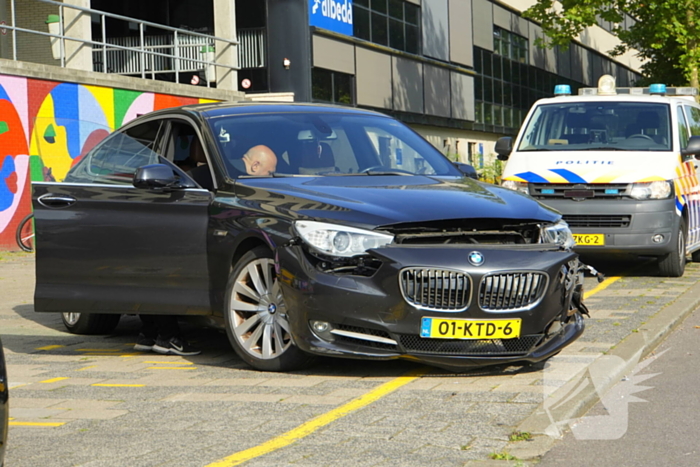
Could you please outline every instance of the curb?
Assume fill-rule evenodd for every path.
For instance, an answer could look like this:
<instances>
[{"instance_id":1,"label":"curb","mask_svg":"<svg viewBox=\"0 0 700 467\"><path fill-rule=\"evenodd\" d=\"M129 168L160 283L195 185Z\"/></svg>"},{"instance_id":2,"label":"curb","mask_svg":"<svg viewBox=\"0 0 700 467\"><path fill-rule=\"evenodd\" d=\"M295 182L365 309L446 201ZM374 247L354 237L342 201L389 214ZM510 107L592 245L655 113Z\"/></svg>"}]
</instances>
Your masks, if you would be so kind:
<instances>
[{"instance_id":1,"label":"curb","mask_svg":"<svg viewBox=\"0 0 700 467\"><path fill-rule=\"evenodd\" d=\"M506 446L505 451L522 460L536 460L550 450L559 438L548 435L546 431L551 425L553 420L564 421L581 417L600 400L600 396L606 393L636 366L636 364L652 352L686 316L700 306L700 281L687 290L675 300L657 313L635 333L631 333L618 344L597 359L556 390L529 416L517 427L518 431L531 433L535 437L529 442L511 442ZM596 377L596 386L588 384L577 394L555 409L546 411L547 401L565 401L573 387L568 383L582 381L592 364L600 361L605 364L606 378Z\"/></svg>"}]
</instances>

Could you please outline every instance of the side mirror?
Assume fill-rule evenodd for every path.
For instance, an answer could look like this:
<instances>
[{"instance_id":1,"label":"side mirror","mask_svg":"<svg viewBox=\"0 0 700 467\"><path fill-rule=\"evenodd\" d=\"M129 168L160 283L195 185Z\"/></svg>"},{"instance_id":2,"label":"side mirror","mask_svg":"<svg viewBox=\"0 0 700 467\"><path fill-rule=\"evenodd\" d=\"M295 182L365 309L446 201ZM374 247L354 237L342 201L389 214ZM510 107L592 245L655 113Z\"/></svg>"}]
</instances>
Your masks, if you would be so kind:
<instances>
[{"instance_id":1,"label":"side mirror","mask_svg":"<svg viewBox=\"0 0 700 467\"><path fill-rule=\"evenodd\" d=\"M497 159L503 161L507 160L512 151L513 147L512 148L513 142L512 137L502 137L497 140L495 147L495 151L497 154Z\"/></svg>"},{"instance_id":2,"label":"side mirror","mask_svg":"<svg viewBox=\"0 0 700 467\"><path fill-rule=\"evenodd\" d=\"M144 166L138 168L135 173L133 179L133 185L137 188L159 190L165 190L179 187L179 178L174 172L172 168L164 164L152 164Z\"/></svg>"},{"instance_id":3,"label":"side mirror","mask_svg":"<svg viewBox=\"0 0 700 467\"><path fill-rule=\"evenodd\" d=\"M454 162L455 167L459 169L462 173L468 177L478 180L478 176L476 171L474 167L472 165L464 163L458 162Z\"/></svg>"},{"instance_id":4,"label":"side mirror","mask_svg":"<svg viewBox=\"0 0 700 467\"><path fill-rule=\"evenodd\" d=\"M681 152L682 156L694 156L697 158L698 155L700 155L700 136L691 136L687 145L686 148L682 149Z\"/></svg>"}]
</instances>

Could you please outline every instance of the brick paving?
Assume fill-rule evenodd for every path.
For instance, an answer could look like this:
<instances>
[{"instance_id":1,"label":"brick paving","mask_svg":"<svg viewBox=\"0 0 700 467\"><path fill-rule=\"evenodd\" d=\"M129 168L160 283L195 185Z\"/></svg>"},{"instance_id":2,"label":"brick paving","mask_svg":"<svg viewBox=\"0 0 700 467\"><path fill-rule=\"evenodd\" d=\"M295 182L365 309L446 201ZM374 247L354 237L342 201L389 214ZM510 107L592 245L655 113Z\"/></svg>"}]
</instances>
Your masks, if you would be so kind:
<instances>
[{"instance_id":1,"label":"brick paving","mask_svg":"<svg viewBox=\"0 0 700 467\"><path fill-rule=\"evenodd\" d=\"M66 333L58 315L33 313L32 302L34 275L32 255L6 254L0 262L0 332L5 348L10 386L11 423L6 464L13 466L203 466L240 451L255 447L421 366L405 361L382 362L324 359L308 370L286 374L254 372L238 359L221 331L185 325L189 336L204 350L203 355L185 358L134 352L132 348L140 324L136 317L124 317L114 335L106 337L77 336ZM631 333L644 332L644 323L700 279L700 266L690 264L683 278L667 279L653 276L641 268L586 300L592 312L583 337L545 364L488 368L457 375L436 369L367 406L329 424L297 442L246 462L251 466L372 466L479 465L494 453L502 453L509 445L509 434L542 403L545 395L571 378ZM590 290L598 284L587 279Z\"/></svg>"}]
</instances>

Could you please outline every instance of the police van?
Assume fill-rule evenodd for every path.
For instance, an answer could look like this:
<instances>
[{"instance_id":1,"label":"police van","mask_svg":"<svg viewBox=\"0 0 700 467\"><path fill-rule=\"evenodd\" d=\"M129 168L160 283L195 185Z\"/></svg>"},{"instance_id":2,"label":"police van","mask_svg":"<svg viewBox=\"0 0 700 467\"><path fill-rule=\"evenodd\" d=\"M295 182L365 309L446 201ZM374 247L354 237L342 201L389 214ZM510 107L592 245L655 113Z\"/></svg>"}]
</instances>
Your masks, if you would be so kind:
<instances>
[{"instance_id":1,"label":"police van","mask_svg":"<svg viewBox=\"0 0 700 467\"><path fill-rule=\"evenodd\" d=\"M502 137L495 143L498 159L507 160L502 177L504 187L524 192L561 212L574 234L579 254L606 255L620 254L657 257L660 275L675 277L683 276L687 255L691 255L693 261L700 261L700 187L696 168L700 154L700 107L695 98L698 92L696 88L670 88L660 83L644 88L616 88L614 77L607 75L600 78L597 88L584 88L574 97L568 85L557 85L554 98L541 99L534 104L516 138Z\"/></svg>"}]
</instances>

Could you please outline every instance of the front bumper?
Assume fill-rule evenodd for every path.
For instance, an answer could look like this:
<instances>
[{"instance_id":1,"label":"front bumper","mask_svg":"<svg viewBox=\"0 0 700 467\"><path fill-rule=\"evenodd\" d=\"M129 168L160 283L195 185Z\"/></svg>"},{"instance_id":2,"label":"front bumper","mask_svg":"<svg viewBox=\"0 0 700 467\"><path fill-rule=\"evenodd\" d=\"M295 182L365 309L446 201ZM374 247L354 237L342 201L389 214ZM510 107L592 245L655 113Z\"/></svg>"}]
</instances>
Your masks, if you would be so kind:
<instances>
[{"instance_id":1,"label":"front bumper","mask_svg":"<svg viewBox=\"0 0 700 467\"><path fill-rule=\"evenodd\" d=\"M675 199L661 200L647 200L641 201L626 199L588 199L584 201L578 201L559 199L545 200L541 201L562 213L564 220L568 222L573 234L603 234L605 241L604 246L586 245L578 245L574 248L580 254L617 254L647 256L663 256L671 252L675 246L675 235L678 229L680 218L676 213ZM616 218L629 220L628 225L621 221L619 225L609 226L616 223ZM660 234L664 239L658 243L652 239Z\"/></svg>"},{"instance_id":2,"label":"front bumper","mask_svg":"<svg viewBox=\"0 0 700 467\"><path fill-rule=\"evenodd\" d=\"M548 358L579 337L585 328L579 313L573 309L572 298L574 291L581 292L582 275L576 254L571 252L525 248L482 247L477 250L485 257L483 266L471 266L466 258L475 246L441 247L390 247L373 250L372 255L382 263L371 277L323 271L313 256L297 245L278 249L278 256L284 296L290 313L288 317L296 345L306 352L321 355L383 360L404 358L455 371L481 366L523 361L536 362ZM423 309L408 302L402 293L399 276L404 267L421 268L438 268L465 273L471 280L471 293L466 308L460 311L440 311ZM483 278L495 274L506 274L512 272L540 272L548 278L539 300L522 310L485 311L480 302L480 285ZM522 318L521 336L516 339L483 339L473 340L420 338L421 321L423 317L488 320ZM338 334L313 332L310 321L326 321Z\"/></svg>"}]
</instances>

